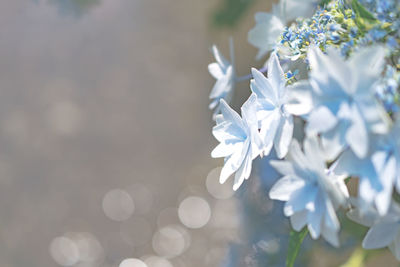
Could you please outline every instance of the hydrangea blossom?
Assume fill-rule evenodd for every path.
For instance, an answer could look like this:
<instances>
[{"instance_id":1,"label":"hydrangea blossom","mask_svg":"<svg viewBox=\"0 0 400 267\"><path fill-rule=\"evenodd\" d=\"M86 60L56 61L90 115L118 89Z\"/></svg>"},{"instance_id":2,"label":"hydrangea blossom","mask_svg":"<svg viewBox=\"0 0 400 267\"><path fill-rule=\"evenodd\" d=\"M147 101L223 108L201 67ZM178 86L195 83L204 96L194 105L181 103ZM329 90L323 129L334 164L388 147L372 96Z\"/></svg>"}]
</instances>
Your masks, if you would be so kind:
<instances>
[{"instance_id":1,"label":"hydrangea blossom","mask_svg":"<svg viewBox=\"0 0 400 267\"><path fill-rule=\"evenodd\" d=\"M277 4L273 5L271 13L261 12L255 14L256 25L253 29L249 31L248 38L249 43L250 43L259 49L256 59L260 59L275 47L278 38L284 30L287 23L299 16L303 17L309 16L316 5L316 0L284 0Z\"/></svg>"},{"instance_id":2,"label":"hydrangea blossom","mask_svg":"<svg viewBox=\"0 0 400 267\"><path fill-rule=\"evenodd\" d=\"M235 82L251 79L250 88L253 94L242 108L242 118L236 114L235 124L217 120L217 127L221 125L218 139L222 145L214 153L227 158L222 181L236 171L236 189L250 174L251 161L258 155L269 155L273 146L280 161L266 160L284 176L274 185L269 194L271 198L285 202L284 213L289 217L293 228L298 231L306 226L314 240L322 235L330 244L337 246L340 227L336 212L341 207L354 206L358 217L357 222L372 226L363 243L365 248L375 248L388 246L400 261L399 207L400 191L400 121L400 2L396 0L330 0L318 1L280 0L270 13L256 13L256 25L248 34L250 43L259 49L257 59L271 52L269 61L261 70L251 68L251 74L229 80ZM350 202L344 178L348 181L358 179L356 197ZM297 140L305 145L303 153ZM319 6L314 9L315 2L319 2ZM264 76L265 67L269 72Z\"/></svg>"},{"instance_id":3,"label":"hydrangea blossom","mask_svg":"<svg viewBox=\"0 0 400 267\"><path fill-rule=\"evenodd\" d=\"M289 94L288 93L289 90L286 85L286 81L284 73L280 65L277 54L272 54L268 63L268 78L264 76L261 72L253 68L252 71L253 79L251 81L250 87L252 91L257 97L257 118L259 122L260 129L260 133L265 145L264 154L269 154L273 144L278 157L279 158L283 158L287 153L293 134L293 117L291 111L296 114L301 114L302 109L293 108L288 101Z\"/></svg>"},{"instance_id":4,"label":"hydrangea blossom","mask_svg":"<svg viewBox=\"0 0 400 267\"><path fill-rule=\"evenodd\" d=\"M231 58L231 62L227 61L215 45L212 48L212 52L216 61L208 65L208 69L211 75L217 80L211 91L209 97L212 101L209 106L210 109L214 109L214 118L219 113L220 109L219 104L221 99L223 99L227 102L230 103L233 95L235 84L234 54L233 49L233 43L231 39L230 44Z\"/></svg>"},{"instance_id":5,"label":"hydrangea blossom","mask_svg":"<svg viewBox=\"0 0 400 267\"><path fill-rule=\"evenodd\" d=\"M370 228L365 237L362 243L363 248L368 249L376 249L381 248L388 247L395 257L400 261L400 207L396 202L392 202L389 209L388 213L384 216L380 216L378 212L372 208L368 210L368 213L362 212L357 208L350 210L347 214L348 217L354 221Z\"/></svg>"},{"instance_id":6,"label":"hydrangea blossom","mask_svg":"<svg viewBox=\"0 0 400 267\"><path fill-rule=\"evenodd\" d=\"M348 175L357 175L361 178L359 187L360 203L360 208L362 211L368 209L370 203L374 203L380 215L386 215L392 198L393 189L394 185L399 193L400 191L400 142L398 137L400 132L400 125L398 121L394 124L390 132L386 135L374 137L373 146L370 153L370 156L364 159L357 159L351 152L347 151L339 158L340 163L339 168Z\"/></svg>"},{"instance_id":7,"label":"hydrangea blossom","mask_svg":"<svg viewBox=\"0 0 400 267\"><path fill-rule=\"evenodd\" d=\"M358 188L359 202L359 207L361 211L366 211L372 206L376 207L380 214L385 214L389 206L391 200L393 183L393 160L386 157L388 155L383 151L377 152L377 139L380 138L375 136L372 141L367 157L363 158L357 157L353 151L347 150L341 154L337 162L336 173L347 176L356 176L360 179Z\"/></svg>"},{"instance_id":8,"label":"hydrangea blossom","mask_svg":"<svg viewBox=\"0 0 400 267\"><path fill-rule=\"evenodd\" d=\"M316 137L309 137L304 142L304 154L301 150L299 143L295 140L292 142L288 156L289 160L281 161L271 161L270 164L279 172L284 176L272 188L269 194L271 199L286 201L284 212L286 216L290 216L292 225L295 230L300 231L306 224L310 232L311 236L315 239L321 235L330 243L335 246L339 245L337 234L340 227L335 211L339 206L345 205L348 193L342 177L336 176L332 170L326 170L323 153Z\"/></svg>"},{"instance_id":9,"label":"hydrangea blossom","mask_svg":"<svg viewBox=\"0 0 400 267\"><path fill-rule=\"evenodd\" d=\"M217 125L213 129L213 134L220 143L211 153L212 157L224 157L225 161L224 166L221 171L220 178L220 182L223 183L236 171L233 189L237 190L243 182L244 180L249 178L251 171L252 160L258 156L263 148L263 144L258 132L257 120L255 118L255 107L256 97L254 94L242 105L242 118L233 110L228 106L226 102L222 99L220 104L221 114L217 116L216 121Z\"/></svg>"},{"instance_id":10,"label":"hydrangea blossom","mask_svg":"<svg viewBox=\"0 0 400 267\"><path fill-rule=\"evenodd\" d=\"M280 17L279 13L279 8L275 5L272 13L259 12L255 14L255 18L256 24L254 28L249 32L248 37L248 41L254 46L259 49L256 59L260 59L273 49L276 43L277 38L278 38L284 29L285 23Z\"/></svg>"},{"instance_id":11,"label":"hydrangea blossom","mask_svg":"<svg viewBox=\"0 0 400 267\"><path fill-rule=\"evenodd\" d=\"M349 146L359 159L367 156L369 143L369 133L385 133L387 129L387 119L382 108L374 96L374 87L381 71L385 51L380 47L373 47L359 51L348 60L344 60L336 50L329 50L325 56L319 48L311 47L308 56L308 60L311 68L310 77L311 90L308 94L304 94L300 102L304 101L305 105L309 105L311 96L313 108L307 119L307 126L306 130L308 134L321 134L324 147L329 150L330 158L334 158L342 151L345 146Z\"/></svg>"}]
</instances>

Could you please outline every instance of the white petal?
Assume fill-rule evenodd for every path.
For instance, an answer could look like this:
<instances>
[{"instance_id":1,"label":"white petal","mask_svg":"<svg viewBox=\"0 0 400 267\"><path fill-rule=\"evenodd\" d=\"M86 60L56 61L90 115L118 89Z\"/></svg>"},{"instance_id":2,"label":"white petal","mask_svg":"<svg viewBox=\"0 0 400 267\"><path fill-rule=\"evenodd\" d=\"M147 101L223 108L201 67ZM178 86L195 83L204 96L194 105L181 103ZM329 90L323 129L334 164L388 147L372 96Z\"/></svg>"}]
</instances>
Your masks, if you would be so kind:
<instances>
[{"instance_id":1,"label":"white petal","mask_svg":"<svg viewBox=\"0 0 400 267\"><path fill-rule=\"evenodd\" d=\"M280 112L277 110L275 110L265 119L261 122L261 127L260 134L262 139L263 139L265 147L264 152L267 156L270 152L270 148L271 149L274 142L275 137L277 133L280 122Z\"/></svg>"},{"instance_id":2,"label":"white petal","mask_svg":"<svg viewBox=\"0 0 400 267\"><path fill-rule=\"evenodd\" d=\"M287 161L277 160L273 160L269 161L269 163L276 171L283 175L291 175L295 174L295 171L293 166L291 162Z\"/></svg>"},{"instance_id":3,"label":"white petal","mask_svg":"<svg viewBox=\"0 0 400 267\"><path fill-rule=\"evenodd\" d=\"M285 204L284 208L284 212L285 216L291 216L295 213L299 212L306 209L306 207L315 202L316 200L316 195L318 191L315 186L307 185L295 191L291 194L290 198Z\"/></svg>"},{"instance_id":4,"label":"white petal","mask_svg":"<svg viewBox=\"0 0 400 267\"><path fill-rule=\"evenodd\" d=\"M298 190L304 186L305 184L304 180L298 178L294 176L289 175L282 178L275 183L272 187L269 193L269 197L272 199L284 201L288 201L290 198L292 193Z\"/></svg>"},{"instance_id":5,"label":"white petal","mask_svg":"<svg viewBox=\"0 0 400 267\"><path fill-rule=\"evenodd\" d=\"M366 212L362 213L358 208L354 208L349 211L346 214L349 219L359 224L370 227L374 224L379 217L379 216L376 212L374 213L371 212L365 213Z\"/></svg>"},{"instance_id":6,"label":"white petal","mask_svg":"<svg viewBox=\"0 0 400 267\"><path fill-rule=\"evenodd\" d=\"M236 152L237 151L241 151L243 144L242 142L235 142L237 143L232 143L224 144L226 143L221 143L216 147L214 149L211 153L211 156L214 158L226 157Z\"/></svg>"},{"instance_id":7,"label":"white petal","mask_svg":"<svg viewBox=\"0 0 400 267\"><path fill-rule=\"evenodd\" d=\"M310 135L328 131L337 125L338 121L336 117L334 115L328 108L324 106L320 106L313 111L312 112L307 119L306 133Z\"/></svg>"},{"instance_id":8,"label":"white petal","mask_svg":"<svg viewBox=\"0 0 400 267\"><path fill-rule=\"evenodd\" d=\"M346 123L343 122L339 122L337 126L333 129L325 133L321 134L321 142L324 149L324 154L327 160L334 160L343 150L346 145L345 135L347 128Z\"/></svg>"},{"instance_id":9,"label":"white petal","mask_svg":"<svg viewBox=\"0 0 400 267\"><path fill-rule=\"evenodd\" d=\"M249 178L251 171L251 167L252 161L251 156L250 158L248 154L243 161L240 167L237 171L235 175L234 185L233 186L233 190L235 191L240 187L244 180Z\"/></svg>"},{"instance_id":10,"label":"white petal","mask_svg":"<svg viewBox=\"0 0 400 267\"><path fill-rule=\"evenodd\" d=\"M226 74L218 79L211 91L210 95L209 96L210 99L217 98L222 98L233 90L233 84L234 86L233 79L233 69L230 65L227 69Z\"/></svg>"},{"instance_id":11,"label":"white petal","mask_svg":"<svg viewBox=\"0 0 400 267\"><path fill-rule=\"evenodd\" d=\"M320 148L320 147L317 136L308 136L304 141L304 151L307 158L310 162L310 164L314 165L316 170L324 170L325 168L325 158Z\"/></svg>"},{"instance_id":12,"label":"white petal","mask_svg":"<svg viewBox=\"0 0 400 267\"><path fill-rule=\"evenodd\" d=\"M323 212L324 212L322 204L323 200L321 193L319 191L316 199L314 203L314 210L308 212L308 228L313 239L317 239L320 235L321 231L321 227Z\"/></svg>"},{"instance_id":13,"label":"white petal","mask_svg":"<svg viewBox=\"0 0 400 267\"><path fill-rule=\"evenodd\" d=\"M393 242L399 228L398 223L381 223L376 225L375 225L369 230L362 243L363 248L368 249L375 249L382 248L387 246L391 243Z\"/></svg>"},{"instance_id":14,"label":"white petal","mask_svg":"<svg viewBox=\"0 0 400 267\"><path fill-rule=\"evenodd\" d=\"M335 247L339 247L339 242L338 235L337 231L334 230L326 227L323 227L321 234L325 240Z\"/></svg>"},{"instance_id":15,"label":"white petal","mask_svg":"<svg viewBox=\"0 0 400 267\"><path fill-rule=\"evenodd\" d=\"M272 53L268 62L268 79L270 82L275 92L275 95L281 98L282 94L282 92L281 92L284 87L286 82L283 70L282 70L278 57L276 53Z\"/></svg>"},{"instance_id":16,"label":"white petal","mask_svg":"<svg viewBox=\"0 0 400 267\"><path fill-rule=\"evenodd\" d=\"M290 221L292 226L294 230L299 231L307 224L307 211L302 211L294 214L290 217Z\"/></svg>"},{"instance_id":17,"label":"white petal","mask_svg":"<svg viewBox=\"0 0 400 267\"><path fill-rule=\"evenodd\" d=\"M240 127L244 128L244 125L241 118L238 113L237 113L231 108L229 106L226 102L225 100L221 99L220 103L220 107L222 115L223 115L225 120L229 121Z\"/></svg>"},{"instance_id":18,"label":"white petal","mask_svg":"<svg viewBox=\"0 0 400 267\"><path fill-rule=\"evenodd\" d=\"M313 106L311 91L310 85L308 81L300 81L292 85L287 87L288 97L288 102L285 106L285 110L290 113L294 115L299 115L297 116L308 114L312 110Z\"/></svg>"},{"instance_id":19,"label":"white petal","mask_svg":"<svg viewBox=\"0 0 400 267\"><path fill-rule=\"evenodd\" d=\"M328 228L337 231L340 229L340 225L336 215L335 210L330 200L325 200L326 214L325 212L324 225Z\"/></svg>"},{"instance_id":20,"label":"white petal","mask_svg":"<svg viewBox=\"0 0 400 267\"><path fill-rule=\"evenodd\" d=\"M242 150L238 151L227 158L223 167L221 171L220 178L220 183L224 183L232 174L240 168L243 162L244 161L249 148L249 142L247 139L243 144Z\"/></svg>"},{"instance_id":21,"label":"white petal","mask_svg":"<svg viewBox=\"0 0 400 267\"><path fill-rule=\"evenodd\" d=\"M220 65L217 63L212 63L208 65L208 69L210 74L216 79L218 79L224 75L223 71L221 69Z\"/></svg>"},{"instance_id":22,"label":"white petal","mask_svg":"<svg viewBox=\"0 0 400 267\"><path fill-rule=\"evenodd\" d=\"M282 158L285 157L288 151L293 135L293 129L294 125L293 122L293 118L294 117L291 116L284 118L281 119L280 125L275 136L274 141L274 145L277 155L278 158Z\"/></svg>"},{"instance_id":23,"label":"white petal","mask_svg":"<svg viewBox=\"0 0 400 267\"><path fill-rule=\"evenodd\" d=\"M269 13L260 13L255 14L256 26L249 31L248 35L248 39L249 43L260 49L256 58L260 59L268 53L273 47L282 31L284 30L284 24L281 19L276 16Z\"/></svg>"},{"instance_id":24,"label":"white petal","mask_svg":"<svg viewBox=\"0 0 400 267\"><path fill-rule=\"evenodd\" d=\"M217 47L218 46L213 45L212 48L212 52L217 62L222 68L226 68L230 65L228 61L225 58L220 52Z\"/></svg>"},{"instance_id":25,"label":"white petal","mask_svg":"<svg viewBox=\"0 0 400 267\"><path fill-rule=\"evenodd\" d=\"M366 157L368 150L369 141L367 129L365 123L359 110L354 104L352 107L352 122L346 134L346 140L349 145L356 155L360 158Z\"/></svg>"},{"instance_id":26,"label":"white petal","mask_svg":"<svg viewBox=\"0 0 400 267\"><path fill-rule=\"evenodd\" d=\"M251 81L250 87L253 93L254 93L258 96L257 97L261 99L264 98L271 101L271 103L276 104L278 101L278 96L277 91L270 82L270 80L265 77L261 72L254 68L251 69L253 78Z\"/></svg>"},{"instance_id":27,"label":"white petal","mask_svg":"<svg viewBox=\"0 0 400 267\"><path fill-rule=\"evenodd\" d=\"M251 94L247 101L242 105L241 110L242 117L245 121L249 126L256 125L257 125L256 109L257 105L257 97L255 93Z\"/></svg>"},{"instance_id":28,"label":"white petal","mask_svg":"<svg viewBox=\"0 0 400 267\"><path fill-rule=\"evenodd\" d=\"M396 174L396 164L395 157L391 156L387 160L386 155L382 155L381 153L375 153L372 157L372 161L376 167L377 158L381 158L380 160L384 159L384 164L381 168L377 169L383 189L377 195L375 201L378 212L382 215L386 214L389 208L391 202L393 185Z\"/></svg>"}]
</instances>

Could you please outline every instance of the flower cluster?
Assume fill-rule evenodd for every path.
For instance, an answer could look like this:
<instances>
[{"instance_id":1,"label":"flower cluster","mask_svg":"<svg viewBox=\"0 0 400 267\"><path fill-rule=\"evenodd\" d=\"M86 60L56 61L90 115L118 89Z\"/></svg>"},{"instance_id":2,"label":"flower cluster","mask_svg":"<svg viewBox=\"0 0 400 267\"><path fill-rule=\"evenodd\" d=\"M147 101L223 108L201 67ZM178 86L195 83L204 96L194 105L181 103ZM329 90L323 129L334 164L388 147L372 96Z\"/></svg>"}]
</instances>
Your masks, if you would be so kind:
<instances>
[{"instance_id":1,"label":"flower cluster","mask_svg":"<svg viewBox=\"0 0 400 267\"><path fill-rule=\"evenodd\" d=\"M371 227L363 242L365 249L388 247L400 261L400 207L396 200L400 190L400 112L399 108L400 60L400 2L395 0L342 0L319 1L281 0L270 13L257 13L255 17L256 25L249 33L249 42L259 49L257 60L269 54L269 58L263 69L252 68L249 76L237 77L234 70L233 52L229 63L215 47L212 47L216 62L209 65L210 72L217 80L210 96L213 101L210 106L215 112L216 125L213 129L213 134L220 143L212 152L212 156L226 158L221 174L221 183L234 174L234 191L251 175L252 162L256 157L270 155L274 149L277 159L269 162L282 176L269 191L269 198L285 202L284 214L288 217L294 230L299 231L307 226L313 240L322 237L332 245L339 246L340 223L336 213L340 208L348 212L348 217L356 222ZM242 107L241 116L229 107L234 85L250 76L250 90L252 94ZM358 179L358 193L351 197L345 184L351 179Z\"/></svg>"}]
</instances>

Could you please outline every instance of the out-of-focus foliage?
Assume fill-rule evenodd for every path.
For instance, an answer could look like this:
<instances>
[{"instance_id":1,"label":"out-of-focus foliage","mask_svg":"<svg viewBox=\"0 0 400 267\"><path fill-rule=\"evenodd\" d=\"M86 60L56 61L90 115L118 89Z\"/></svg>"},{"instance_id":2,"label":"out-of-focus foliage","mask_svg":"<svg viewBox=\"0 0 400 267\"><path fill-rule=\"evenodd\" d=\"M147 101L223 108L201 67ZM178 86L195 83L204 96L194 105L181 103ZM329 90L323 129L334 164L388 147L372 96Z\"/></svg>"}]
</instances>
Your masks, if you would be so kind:
<instances>
[{"instance_id":1,"label":"out-of-focus foliage","mask_svg":"<svg viewBox=\"0 0 400 267\"><path fill-rule=\"evenodd\" d=\"M299 232L295 232L297 231L292 230L290 234L289 243L288 253L286 261L286 266L289 267L293 267L294 265L295 260L299 252L302 243L304 239L308 233L308 229L305 227Z\"/></svg>"},{"instance_id":2,"label":"out-of-focus foliage","mask_svg":"<svg viewBox=\"0 0 400 267\"><path fill-rule=\"evenodd\" d=\"M81 16L83 14L87 12L92 8L98 5L101 1L99 0L48 0L48 3L50 3L53 5L57 6L60 12L65 14L77 16Z\"/></svg>"},{"instance_id":3,"label":"out-of-focus foliage","mask_svg":"<svg viewBox=\"0 0 400 267\"><path fill-rule=\"evenodd\" d=\"M221 0L221 3L217 10L215 10L212 16L212 22L213 26L218 27L234 27L249 8L253 4L255 3L255 0Z\"/></svg>"}]
</instances>

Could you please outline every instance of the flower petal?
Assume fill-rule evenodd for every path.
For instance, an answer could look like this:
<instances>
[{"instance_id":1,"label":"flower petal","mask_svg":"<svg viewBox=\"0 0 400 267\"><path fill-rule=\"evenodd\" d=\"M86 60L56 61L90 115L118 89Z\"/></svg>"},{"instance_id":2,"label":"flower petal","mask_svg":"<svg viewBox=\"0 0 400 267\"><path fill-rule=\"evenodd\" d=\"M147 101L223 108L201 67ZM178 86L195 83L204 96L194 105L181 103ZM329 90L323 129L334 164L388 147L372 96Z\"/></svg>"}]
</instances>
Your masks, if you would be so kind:
<instances>
[{"instance_id":1,"label":"flower petal","mask_svg":"<svg viewBox=\"0 0 400 267\"><path fill-rule=\"evenodd\" d=\"M290 198L292 193L298 190L304 186L305 184L304 180L300 179L299 178L294 176L289 175L282 178L275 183L272 187L269 193L269 197L272 199L284 201L288 201Z\"/></svg>"},{"instance_id":2,"label":"flower petal","mask_svg":"<svg viewBox=\"0 0 400 267\"><path fill-rule=\"evenodd\" d=\"M278 158L282 158L285 157L288 151L290 143L291 143L293 135L293 126L294 128L293 120L293 116L288 116L290 117L282 118L276 134L274 140L274 145L277 155Z\"/></svg>"},{"instance_id":3,"label":"flower petal","mask_svg":"<svg viewBox=\"0 0 400 267\"><path fill-rule=\"evenodd\" d=\"M380 223L375 225L374 225L367 233L362 243L363 248L368 249L375 249L382 248L387 246L394 241L396 235L393 233L397 233L399 227L398 223Z\"/></svg>"}]
</instances>

